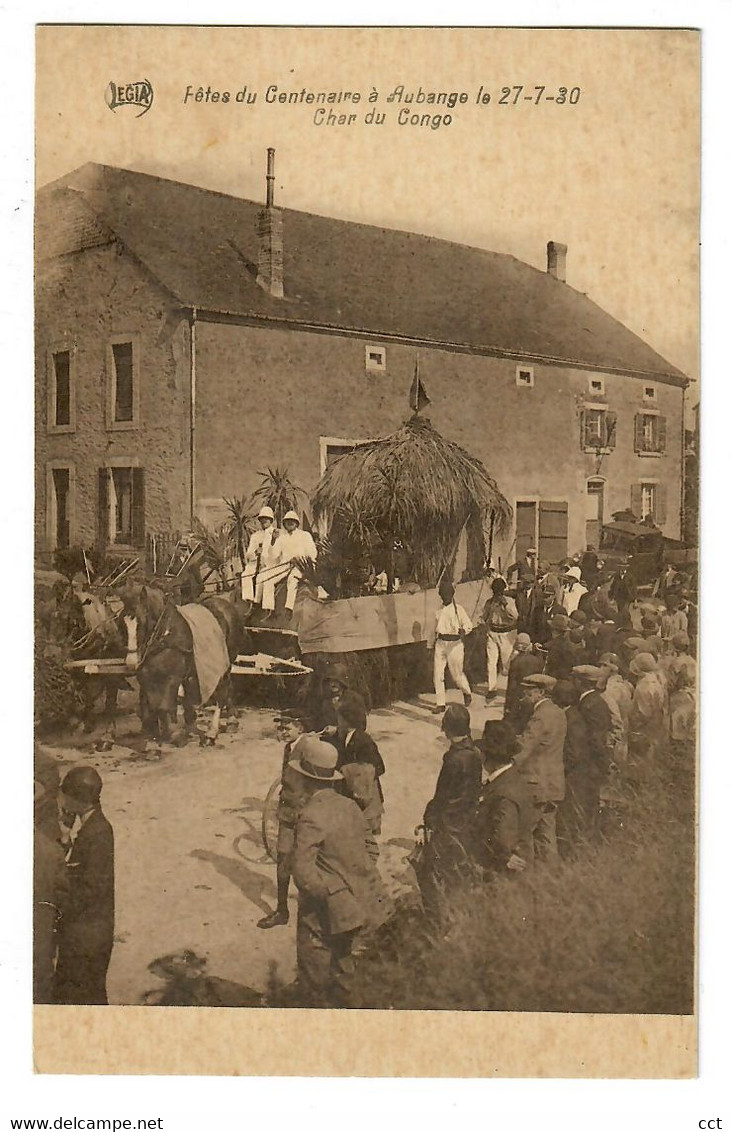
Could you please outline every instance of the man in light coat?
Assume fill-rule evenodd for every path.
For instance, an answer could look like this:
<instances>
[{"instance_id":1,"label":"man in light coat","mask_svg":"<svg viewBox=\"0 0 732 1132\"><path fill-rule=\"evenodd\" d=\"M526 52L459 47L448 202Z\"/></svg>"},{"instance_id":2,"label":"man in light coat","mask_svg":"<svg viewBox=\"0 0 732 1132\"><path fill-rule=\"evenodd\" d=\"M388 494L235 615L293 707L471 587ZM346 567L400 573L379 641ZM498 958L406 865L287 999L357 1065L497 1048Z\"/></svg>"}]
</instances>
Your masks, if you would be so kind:
<instances>
[{"instance_id":1,"label":"man in light coat","mask_svg":"<svg viewBox=\"0 0 732 1132\"><path fill-rule=\"evenodd\" d=\"M336 768L338 753L334 746L313 735L304 735L298 742L297 757L288 765L301 774L308 797L297 821L293 862L293 874L299 893L297 936L298 979L309 1005L353 1006L353 947L357 936L365 928L377 928L387 917L388 902L376 866L368 850L370 835L366 819L356 802L333 789L344 778Z\"/></svg>"},{"instance_id":2,"label":"man in light coat","mask_svg":"<svg viewBox=\"0 0 732 1132\"><path fill-rule=\"evenodd\" d=\"M274 607L274 579L268 577L269 568L275 566L278 555L274 512L269 506L263 506L258 515L260 528L251 535L246 552L244 572L242 576L242 599L246 602L260 604L266 610L272 611Z\"/></svg>"},{"instance_id":3,"label":"man in light coat","mask_svg":"<svg viewBox=\"0 0 732 1132\"><path fill-rule=\"evenodd\" d=\"M556 817L559 804L565 796L564 747L567 730L567 721L564 711L549 698L556 684L556 679L540 673L526 676L522 683L523 690L532 707L532 715L519 740L520 748L513 760L533 790L534 810L532 836L519 854L529 862L535 859L544 862L557 861Z\"/></svg>"},{"instance_id":4,"label":"man in light coat","mask_svg":"<svg viewBox=\"0 0 732 1132\"><path fill-rule=\"evenodd\" d=\"M284 531L279 540L280 548L280 559L283 564L290 564L290 568L287 578L286 610L293 612L299 583L303 576L302 572L298 564L298 560L310 560L314 563L317 558L317 548L311 535L300 528L300 519L296 512L292 510L283 517L283 525Z\"/></svg>"}]
</instances>

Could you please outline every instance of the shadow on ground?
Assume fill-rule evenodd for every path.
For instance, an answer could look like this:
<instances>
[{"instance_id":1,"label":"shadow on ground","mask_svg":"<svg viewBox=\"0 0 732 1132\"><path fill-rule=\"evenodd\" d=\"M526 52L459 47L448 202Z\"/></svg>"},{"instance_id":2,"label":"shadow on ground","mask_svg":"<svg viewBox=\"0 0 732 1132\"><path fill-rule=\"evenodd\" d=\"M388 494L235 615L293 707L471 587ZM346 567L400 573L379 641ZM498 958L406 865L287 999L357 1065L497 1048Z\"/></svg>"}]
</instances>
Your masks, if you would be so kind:
<instances>
[{"instance_id":1,"label":"shadow on ground","mask_svg":"<svg viewBox=\"0 0 732 1132\"><path fill-rule=\"evenodd\" d=\"M190 852L190 856L212 864L216 871L232 883L252 903L266 915L272 914L273 909L264 896L276 898L277 892L275 883L269 878L249 868L243 860L227 857L208 850L197 849Z\"/></svg>"},{"instance_id":2,"label":"shadow on ground","mask_svg":"<svg viewBox=\"0 0 732 1132\"><path fill-rule=\"evenodd\" d=\"M161 957L149 964L148 970L164 982L162 987L145 992L140 1000L143 1005L156 1006L254 1007L261 1007L263 997L260 993L242 984L210 975L206 973L207 960L189 949Z\"/></svg>"}]
</instances>

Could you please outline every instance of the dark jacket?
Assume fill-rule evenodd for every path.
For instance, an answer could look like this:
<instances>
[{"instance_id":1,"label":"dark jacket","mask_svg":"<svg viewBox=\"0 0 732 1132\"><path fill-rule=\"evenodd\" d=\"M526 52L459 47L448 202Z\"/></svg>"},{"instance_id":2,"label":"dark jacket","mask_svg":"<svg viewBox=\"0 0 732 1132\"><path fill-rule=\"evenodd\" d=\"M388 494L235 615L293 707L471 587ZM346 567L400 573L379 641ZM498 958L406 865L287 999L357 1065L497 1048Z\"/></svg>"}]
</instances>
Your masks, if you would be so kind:
<instances>
[{"instance_id":1,"label":"dark jacket","mask_svg":"<svg viewBox=\"0 0 732 1132\"><path fill-rule=\"evenodd\" d=\"M483 786L476 817L476 859L481 866L492 871L504 871L509 858L516 852L519 846L530 839L534 816L532 791L525 778L514 765Z\"/></svg>"},{"instance_id":2,"label":"dark jacket","mask_svg":"<svg viewBox=\"0 0 732 1132\"><path fill-rule=\"evenodd\" d=\"M587 733L585 766L595 777L605 777L609 769L610 760L609 737L613 725L611 712L607 703L598 691L592 690L580 699L578 709L586 725Z\"/></svg>"},{"instance_id":3,"label":"dark jacket","mask_svg":"<svg viewBox=\"0 0 732 1132\"><path fill-rule=\"evenodd\" d=\"M534 643L545 644L551 640L552 634L550 626L550 619L557 614L566 615L566 609L556 600L547 610L544 605L540 594L533 604L528 616L527 631Z\"/></svg>"},{"instance_id":4,"label":"dark jacket","mask_svg":"<svg viewBox=\"0 0 732 1132\"><path fill-rule=\"evenodd\" d=\"M114 843L112 827L98 807L82 825L66 859L69 893L60 928L56 977L56 1001L60 1003L95 1005L107 1004L106 975L112 949L114 926Z\"/></svg>"},{"instance_id":5,"label":"dark jacket","mask_svg":"<svg viewBox=\"0 0 732 1132\"><path fill-rule=\"evenodd\" d=\"M520 740L520 749L515 761L525 779L533 788L534 801L538 804L561 801L565 794L564 749L567 727L564 711L549 699L544 699L537 704Z\"/></svg>"},{"instance_id":6,"label":"dark jacket","mask_svg":"<svg viewBox=\"0 0 732 1132\"><path fill-rule=\"evenodd\" d=\"M452 744L445 754L433 797L426 807L424 818L424 825L438 836L443 835L464 845L468 842L481 788L482 761L479 753L471 739L466 738Z\"/></svg>"},{"instance_id":7,"label":"dark jacket","mask_svg":"<svg viewBox=\"0 0 732 1132\"><path fill-rule=\"evenodd\" d=\"M562 634L551 639L547 647L546 673L556 679L566 680L571 678L571 668L581 662L576 659L579 654L580 649L571 642L566 634Z\"/></svg>"},{"instance_id":8,"label":"dark jacket","mask_svg":"<svg viewBox=\"0 0 732 1132\"><path fill-rule=\"evenodd\" d=\"M620 605L628 604L634 600L636 596L637 590L636 584L629 572L627 571L623 576L620 572L615 574L610 585L608 593L610 599Z\"/></svg>"},{"instance_id":9,"label":"dark jacket","mask_svg":"<svg viewBox=\"0 0 732 1132\"><path fill-rule=\"evenodd\" d=\"M381 817L383 810L383 793L379 777L386 771L378 748L371 736L366 731L356 730L347 741L337 733L330 741L335 745L338 752L337 768L344 776L341 792L355 800L365 814L373 832L379 832Z\"/></svg>"},{"instance_id":10,"label":"dark jacket","mask_svg":"<svg viewBox=\"0 0 732 1132\"><path fill-rule=\"evenodd\" d=\"M567 724L567 732L564 745L564 754L565 774L569 781L575 773L582 773L586 765L588 745L589 741L587 724L583 715L576 704L565 709Z\"/></svg>"},{"instance_id":11,"label":"dark jacket","mask_svg":"<svg viewBox=\"0 0 732 1132\"><path fill-rule=\"evenodd\" d=\"M516 725L523 715L521 710L522 694L521 683L527 675L542 673L544 666L544 657L529 651L515 654L509 662L505 698L504 717Z\"/></svg>"}]
</instances>

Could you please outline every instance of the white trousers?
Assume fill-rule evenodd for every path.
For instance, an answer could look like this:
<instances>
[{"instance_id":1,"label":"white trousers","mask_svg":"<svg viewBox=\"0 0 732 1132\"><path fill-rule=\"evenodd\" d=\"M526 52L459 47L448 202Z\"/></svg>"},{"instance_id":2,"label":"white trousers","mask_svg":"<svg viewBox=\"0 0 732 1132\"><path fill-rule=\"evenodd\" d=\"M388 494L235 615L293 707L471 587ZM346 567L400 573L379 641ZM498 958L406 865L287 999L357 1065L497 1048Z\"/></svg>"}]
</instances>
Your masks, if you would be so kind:
<instances>
[{"instance_id":1,"label":"white trousers","mask_svg":"<svg viewBox=\"0 0 732 1132\"><path fill-rule=\"evenodd\" d=\"M275 606L275 580L260 581L261 575L253 573L249 574L245 573L241 579L242 600L260 604L263 609L273 611Z\"/></svg>"},{"instance_id":2,"label":"white trousers","mask_svg":"<svg viewBox=\"0 0 732 1132\"><path fill-rule=\"evenodd\" d=\"M303 576L301 571L293 565L287 578L286 607L291 612L294 608L299 583Z\"/></svg>"},{"instance_id":3,"label":"white trousers","mask_svg":"<svg viewBox=\"0 0 732 1132\"><path fill-rule=\"evenodd\" d=\"M459 689L466 695L471 695L471 687L463 671L464 657L464 645L462 640L451 641L437 639L435 643L434 656L434 684L437 706L445 706L446 701L445 684L445 668L447 667L453 680Z\"/></svg>"},{"instance_id":4,"label":"white trousers","mask_svg":"<svg viewBox=\"0 0 732 1132\"><path fill-rule=\"evenodd\" d=\"M488 632L486 640L487 670L487 684L489 692L497 689L498 663L500 657L502 672L507 675L509 662L513 651L517 634L515 630L501 633Z\"/></svg>"}]
</instances>

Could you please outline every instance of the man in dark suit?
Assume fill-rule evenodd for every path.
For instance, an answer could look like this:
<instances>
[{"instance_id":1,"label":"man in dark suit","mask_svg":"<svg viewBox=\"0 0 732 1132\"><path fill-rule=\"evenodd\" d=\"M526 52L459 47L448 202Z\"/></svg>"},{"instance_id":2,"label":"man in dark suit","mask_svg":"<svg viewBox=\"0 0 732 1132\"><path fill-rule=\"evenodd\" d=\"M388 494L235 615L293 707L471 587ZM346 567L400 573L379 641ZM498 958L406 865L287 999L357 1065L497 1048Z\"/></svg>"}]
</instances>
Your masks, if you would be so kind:
<instances>
[{"instance_id":1,"label":"man in dark suit","mask_svg":"<svg viewBox=\"0 0 732 1132\"><path fill-rule=\"evenodd\" d=\"M444 713L441 728L449 743L437 781L434 795L425 809L424 824L428 839L418 877L425 913L430 919L437 920L443 916L450 897L472 875L474 867L473 848L474 819L481 788L481 757L471 738L469 710L462 705L450 703Z\"/></svg>"},{"instance_id":2,"label":"man in dark suit","mask_svg":"<svg viewBox=\"0 0 732 1132\"><path fill-rule=\"evenodd\" d=\"M100 799L103 782L94 767L76 766L69 771L62 781L59 798L60 821L68 829L66 863L69 884L69 894L60 926L55 982L55 999L57 1003L81 1005L107 1005L106 976L112 950L114 926L114 843L112 827L102 812Z\"/></svg>"},{"instance_id":3,"label":"man in dark suit","mask_svg":"<svg viewBox=\"0 0 732 1132\"><path fill-rule=\"evenodd\" d=\"M512 728L506 721L488 720L485 725L480 746L483 760L483 785L476 817L475 842L475 856L487 879L494 875L523 871L527 864L520 855L520 848L531 835L533 823L533 797L529 784L512 762L520 747Z\"/></svg>"},{"instance_id":4,"label":"man in dark suit","mask_svg":"<svg viewBox=\"0 0 732 1132\"><path fill-rule=\"evenodd\" d=\"M619 622L622 626L629 615L629 606L635 599L637 592L637 586L629 570L628 563L624 561L614 576L608 591L608 597L617 605Z\"/></svg>"},{"instance_id":5,"label":"man in dark suit","mask_svg":"<svg viewBox=\"0 0 732 1132\"><path fill-rule=\"evenodd\" d=\"M584 752L579 752L571 778L574 804L577 813L578 831L588 838L595 837L598 827L600 808L600 794L609 772L611 758L609 739L613 724L611 712L608 704L597 689L597 683L603 676L603 669L592 665L578 665L571 672L578 691L577 709L585 724L586 731Z\"/></svg>"}]
</instances>

